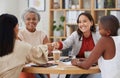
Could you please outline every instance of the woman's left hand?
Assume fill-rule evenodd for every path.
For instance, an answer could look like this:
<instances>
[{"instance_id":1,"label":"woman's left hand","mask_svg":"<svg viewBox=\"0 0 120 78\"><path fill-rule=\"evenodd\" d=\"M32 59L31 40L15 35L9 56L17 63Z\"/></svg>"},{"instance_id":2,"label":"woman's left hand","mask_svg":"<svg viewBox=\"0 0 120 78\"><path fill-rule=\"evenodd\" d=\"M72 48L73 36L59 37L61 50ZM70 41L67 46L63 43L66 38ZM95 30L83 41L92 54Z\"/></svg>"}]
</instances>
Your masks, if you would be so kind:
<instances>
[{"instance_id":1,"label":"woman's left hand","mask_svg":"<svg viewBox=\"0 0 120 78\"><path fill-rule=\"evenodd\" d=\"M72 59L71 62L72 65L77 66L77 64L79 61L79 59Z\"/></svg>"}]
</instances>

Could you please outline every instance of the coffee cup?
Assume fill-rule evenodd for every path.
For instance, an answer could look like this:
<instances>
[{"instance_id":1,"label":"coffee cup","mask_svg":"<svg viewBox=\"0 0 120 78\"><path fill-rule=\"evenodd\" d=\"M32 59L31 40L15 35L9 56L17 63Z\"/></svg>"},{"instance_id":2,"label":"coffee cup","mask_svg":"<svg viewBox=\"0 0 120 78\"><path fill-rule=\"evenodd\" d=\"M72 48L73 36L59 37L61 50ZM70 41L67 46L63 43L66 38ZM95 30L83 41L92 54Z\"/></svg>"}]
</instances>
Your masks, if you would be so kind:
<instances>
[{"instance_id":1,"label":"coffee cup","mask_svg":"<svg viewBox=\"0 0 120 78\"><path fill-rule=\"evenodd\" d=\"M58 50L54 50L53 53L53 58L55 62L59 62L61 53L62 52Z\"/></svg>"}]
</instances>

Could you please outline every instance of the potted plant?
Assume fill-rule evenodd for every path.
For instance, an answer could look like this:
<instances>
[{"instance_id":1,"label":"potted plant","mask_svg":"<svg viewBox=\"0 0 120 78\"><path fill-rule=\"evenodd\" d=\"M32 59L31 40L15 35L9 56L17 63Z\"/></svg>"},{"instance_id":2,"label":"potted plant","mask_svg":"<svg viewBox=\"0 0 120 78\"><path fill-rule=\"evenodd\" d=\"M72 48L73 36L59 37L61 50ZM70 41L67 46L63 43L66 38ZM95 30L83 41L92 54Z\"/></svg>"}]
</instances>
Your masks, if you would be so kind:
<instances>
[{"instance_id":1,"label":"potted plant","mask_svg":"<svg viewBox=\"0 0 120 78\"><path fill-rule=\"evenodd\" d=\"M64 28L63 23L65 21L65 17L64 16L60 16L59 21L60 19L60 23L61 24L57 25L55 19L53 22L53 30L56 35L54 36L61 36Z\"/></svg>"}]
</instances>

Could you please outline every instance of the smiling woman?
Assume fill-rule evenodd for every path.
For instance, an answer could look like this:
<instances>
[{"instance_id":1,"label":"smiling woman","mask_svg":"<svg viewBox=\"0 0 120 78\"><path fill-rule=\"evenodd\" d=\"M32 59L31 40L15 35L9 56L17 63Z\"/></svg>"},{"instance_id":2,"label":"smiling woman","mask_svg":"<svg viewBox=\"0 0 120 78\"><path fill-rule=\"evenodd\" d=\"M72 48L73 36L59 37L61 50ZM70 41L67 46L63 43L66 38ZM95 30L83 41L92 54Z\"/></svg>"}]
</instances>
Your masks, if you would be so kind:
<instances>
[{"instance_id":1,"label":"smiling woman","mask_svg":"<svg viewBox=\"0 0 120 78\"><path fill-rule=\"evenodd\" d=\"M78 29L78 30L73 32L70 36L68 36L66 40L52 43L54 44L54 48L56 48L60 50L64 50L71 47L72 45L72 54L70 55L76 56L78 58L82 58L86 57L84 55L85 51L91 51L94 47L99 39L99 33L96 32L96 27L94 23L93 16L92 18L91 14L84 12L80 14L77 19ZM99 74L95 74L87 75L88 77L90 76L95 77L93 76L98 76L99 78L100 74L100 72ZM76 78L76 75L71 75L71 78ZM77 77L81 77L83 75L77 75Z\"/></svg>"},{"instance_id":2,"label":"smiling woman","mask_svg":"<svg viewBox=\"0 0 120 78\"><path fill-rule=\"evenodd\" d=\"M38 24L40 20L40 16L38 12L35 8L29 8L25 10L22 16L23 22L24 20L25 26L26 28L22 30L20 30L18 35L20 39L31 44L31 45L36 46L41 44L45 44L49 42L48 39L47 35L42 31L36 29L37 25ZM25 74L25 75L23 74L22 74L21 78L23 78L23 76L23 75L25 76L26 75L27 76L32 75L30 74L26 73L28 74ZM26 78L28 77L24 77L25 78Z\"/></svg>"}]
</instances>

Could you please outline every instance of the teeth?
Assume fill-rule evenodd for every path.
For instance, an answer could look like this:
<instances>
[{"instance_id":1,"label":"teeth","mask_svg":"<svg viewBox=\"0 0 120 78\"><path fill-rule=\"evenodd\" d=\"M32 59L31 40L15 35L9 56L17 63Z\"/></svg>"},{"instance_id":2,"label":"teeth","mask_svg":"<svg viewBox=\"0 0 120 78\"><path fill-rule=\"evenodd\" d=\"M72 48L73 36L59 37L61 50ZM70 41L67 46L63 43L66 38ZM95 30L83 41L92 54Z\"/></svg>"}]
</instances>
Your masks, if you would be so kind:
<instances>
[{"instance_id":1,"label":"teeth","mask_svg":"<svg viewBox=\"0 0 120 78\"><path fill-rule=\"evenodd\" d=\"M30 26L33 26L33 24L30 24Z\"/></svg>"},{"instance_id":2,"label":"teeth","mask_svg":"<svg viewBox=\"0 0 120 78\"><path fill-rule=\"evenodd\" d=\"M86 29L86 27L82 27L81 29Z\"/></svg>"}]
</instances>

